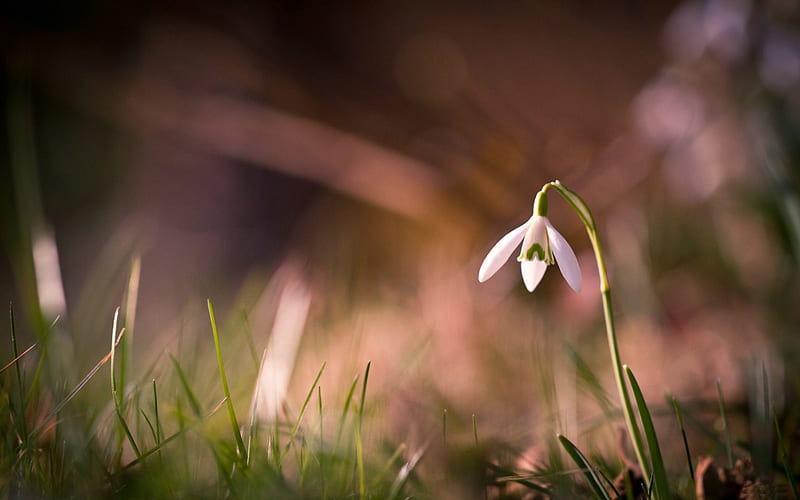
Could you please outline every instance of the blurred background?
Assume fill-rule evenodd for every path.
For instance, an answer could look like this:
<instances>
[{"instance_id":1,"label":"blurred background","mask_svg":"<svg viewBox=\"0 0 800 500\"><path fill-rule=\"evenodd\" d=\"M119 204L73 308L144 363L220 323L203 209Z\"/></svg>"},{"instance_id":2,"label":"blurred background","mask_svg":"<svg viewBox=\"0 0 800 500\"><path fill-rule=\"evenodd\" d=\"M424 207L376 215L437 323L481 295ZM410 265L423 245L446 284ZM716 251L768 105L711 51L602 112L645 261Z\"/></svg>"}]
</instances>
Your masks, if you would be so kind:
<instances>
[{"instance_id":1,"label":"blurred background","mask_svg":"<svg viewBox=\"0 0 800 500\"><path fill-rule=\"evenodd\" d=\"M323 361L329 364L322 384L336 394L371 360L371 386L385 433L399 441L424 442L440 425L442 408L447 408L456 433L476 413L482 435L526 448L535 462L538 442L555 429L579 438L599 431L613 441L613 428L592 429L603 408L587 396L576 359L585 363L612 389L594 258L580 221L562 200L551 196L550 218L572 244L583 268L584 290L575 295L552 269L534 294L527 294L513 262L482 286L476 281L479 264L496 240L529 217L534 194L543 184L557 178L582 195L595 212L609 263L623 357L656 403L666 391L685 401L715 401L718 378L732 404L746 406L753 375L765 365L773 399L781 409L791 407L788 388L797 385L800 231L797 170L800 159L800 7L796 0L616 1L524 2L179 2L13 2L1 8L3 139L0 144L3 259L0 263L0 299L14 301L23 336L32 341L55 320L67 372L83 374L106 352L113 310L122 303L136 256L141 262L132 350L134 374L151 376L165 355L212 349L204 300L211 297L224 321L223 344L239 394L249 398L263 349L272 341L283 362L276 384L300 398Z\"/></svg>"}]
</instances>

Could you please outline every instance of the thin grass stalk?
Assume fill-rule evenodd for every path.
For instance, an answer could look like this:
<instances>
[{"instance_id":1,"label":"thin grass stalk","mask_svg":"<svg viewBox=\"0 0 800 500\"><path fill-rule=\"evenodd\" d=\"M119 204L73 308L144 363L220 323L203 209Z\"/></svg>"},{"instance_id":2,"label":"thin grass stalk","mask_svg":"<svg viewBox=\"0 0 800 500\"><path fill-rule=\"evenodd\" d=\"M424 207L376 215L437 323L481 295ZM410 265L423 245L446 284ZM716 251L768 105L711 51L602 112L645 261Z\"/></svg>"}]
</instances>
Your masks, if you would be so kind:
<instances>
[{"instance_id":1,"label":"thin grass stalk","mask_svg":"<svg viewBox=\"0 0 800 500\"><path fill-rule=\"evenodd\" d=\"M532 482L528 479L542 479L543 476L536 474L530 474L522 475L516 474L509 470L491 463L487 463L487 468L495 473L495 481L500 484L511 482L524 486L529 489L542 493L548 498L552 497L553 493L550 489L541 485Z\"/></svg>"},{"instance_id":2,"label":"thin grass stalk","mask_svg":"<svg viewBox=\"0 0 800 500\"><path fill-rule=\"evenodd\" d=\"M207 299L207 304L212 330L219 370L221 383L226 400L226 404L229 418L238 449L243 463L247 463L247 449L242 438L232 401L225 371L218 331L211 299Z\"/></svg>"},{"instance_id":3,"label":"thin grass stalk","mask_svg":"<svg viewBox=\"0 0 800 500\"><path fill-rule=\"evenodd\" d=\"M111 389L112 397L116 415L122 432L128 441L137 458L141 456L141 453L128 424L124 416L123 401L124 398L118 389L115 369L117 346L122 343L122 333L127 330L123 327L118 338L116 333L120 308L117 307L114 314L112 329L110 357L110 367ZM120 435L118 439L118 450L117 457L118 467L121 459L122 445L122 436Z\"/></svg>"},{"instance_id":4,"label":"thin grass stalk","mask_svg":"<svg viewBox=\"0 0 800 500\"><path fill-rule=\"evenodd\" d=\"M187 396L190 406L195 417L199 418L202 413L199 402L191 388L186 375L178 360L174 356L170 355L170 358L176 370L180 382Z\"/></svg>"},{"instance_id":5,"label":"thin grass stalk","mask_svg":"<svg viewBox=\"0 0 800 500\"><path fill-rule=\"evenodd\" d=\"M728 464L728 468L733 468L733 458L731 441L729 429L726 414L725 402L720 380L717 379L716 383L720 413L722 424L726 453Z\"/></svg>"},{"instance_id":6,"label":"thin grass stalk","mask_svg":"<svg viewBox=\"0 0 800 500\"><path fill-rule=\"evenodd\" d=\"M268 452L273 460L273 465L276 471L280 474L282 473L282 467L280 461L281 450L280 447L280 436L277 422L270 427L270 431L268 447Z\"/></svg>"},{"instance_id":7,"label":"thin grass stalk","mask_svg":"<svg viewBox=\"0 0 800 500\"><path fill-rule=\"evenodd\" d=\"M35 438L49 423L85 386L111 357L111 351L96 364L70 392L67 396L58 403L37 425L29 434L29 438ZM123 336L125 331L123 328L117 338L117 343Z\"/></svg>"},{"instance_id":8,"label":"thin grass stalk","mask_svg":"<svg viewBox=\"0 0 800 500\"><path fill-rule=\"evenodd\" d=\"M598 467L596 471L608 486L612 490L610 491L614 494L613 498L618 499L622 497L620 493L614 484L613 480L608 477L602 469ZM624 476L628 476L625 472ZM626 493L631 493L630 491Z\"/></svg>"},{"instance_id":9,"label":"thin grass stalk","mask_svg":"<svg viewBox=\"0 0 800 500\"><path fill-rule=\"evenodd\" d=\"M319 424L319 464L320 482L322 489L323 500L327 498L327 485L325 479L325 463L324 455L325 451L324 444L324 426L323 415L322 392L322 387L318 385L317 390L318 399L317 397Z\"/></svg>"},{"instance_id":10,"label":"thin grass stalk","mask_svg":"<svg viewBox=\"0 0 800 500\"><path fill-rule=\"evenodd\" d=\"M363 415L365 406L365 399L368 382L371 365L371 361L368 361L366 366L364 378L362 385L360 405L358 415L359 427L361 424L363 419Z\"/></svg>"},{"instance_id":11,"label":"thin grass stalk","mask_svg":"<svg viewBox=\"0 0 800 500\"><path fill-rule=\"evenodd\" d=\"M18 365L19 361L32 351L32 350L39 345L35 343L30 346L24 351L15 357L0 369L0 373L4 372L13 366ZM21 385L22 381L20 379L19 386L21 390ZM20 401L22 404L22 397L20 394Z\"/></svg>"},{"instance_id":12,"label":"thin grass stalk","mask_svg":"<svg viewBox=\"0 0 800 500\"><path fill-rule=\"evenodd\" d=\"M30 402L38 393L38 389L47 356L49 340L46 336L42 336L40 342L41 348L41 352L33 378L24 400L23 407L27 407Z\"/></svg>"},{"instance_id":13,"label":"thin grass stalk","mask_svg":"<svg viewBox=\"0 0 800 500\"><path fill-rule=\"evenodd\" d=\"M472 413L471 418L472 427L474 442L474 444L476 448L476 450L479 446L478 434L477 427L476 415Z\"/></svg>"},{"instance_id":14,"label":"thin grass stalk","mask_svg":"<svg viewBox=\"0 0 800 500\"><path fill-rule=\"evenodd\" d=\"M260 365L260 359L257 353L255 343L251 326L250 327L249 316L246 310L242 310L242 316L243 326L246 334L245 336L247 341L248 349L255 366L257 370Z\"/></svg>"},{"instance_id":15,"label":"thin grass stalk","mask_svg":"<svg viewBox=\"0 0 800 500\"><path fill-rule=\"evenodd\" d=\"M118 400L116 371L115 367L116 363L116 353L118 341L117 340L117 326L120 309L118 306L114 313L112 325L111 347L110 354L111 352L110 365L110 374L111 390L114 401L116 407L119 408Z\"/></svg>"},{"instance_id":16,"label":"thin grass stalk","mask_svg":"<svg viewBox=\"0 0 800 500\"><path fill-rule=\"evenodd\" d=\"M251 464L252 459L258 445L257 441L258 427L258 422L256 414L257 407L254 402L251 407L249 424L246 447L247 447L246 464L249 468ZM254 447L254 442L256 443Z\"/></svg>"},{"instance_id":17,"label":"thin grass stalk","mask_svg":"<svg viewBox=\"0 0 800 500\"><path fill-rule=\"evenodd\" d=\"M154 416L156 428L156 433L158 440L158 445L164 438L163 427L161 423L159 408L157 387L155 378L152 381L153 398L153 402Z\"/></svg>"},{"instance_id":18,"label":"thin grass stalk","mask_svg":"<svg viewBox=\"0 0 800 500\"><path fill-rule=\"evenodd\" d=\"M341 436L343 432L345 422L352 400L360 375L357 374L352 381L346 396L342 412L339 419L337 430L337 436L335 442L334 449L338 450L340 444Z\"/></svg>"},{"instance_id":19,"label":"thin grass stalk","mask_svg":"<svg viewBox=\"0 0 800 500\"><path fill-rule=\"evenodd\" d=\"M304 482L306 465L307 465L307 448L306 450L307 443L304 435L300 435L300 442L299 446L295 445L293 449L297 466L297 476L298 486L302 487Z\"/></svg>"},{"instance_id":20,"label":"thin grass stalk","mask_svg":"<svg viewBox=\"0 0 800 500\"><path fill-rule=\"evenodd\" d=\"M218 495L219 498L227 498L231 496L236 496L231 494L234 493L234 485L233 480L231 476L228 472L224 465L223 456L222 458L216 448L212 445L210 445L211 451L217 466L218 474L224 481L227 486L228 490L228 495Z\"/></svg>"},{"instance_id":21,"label":"thin grass stalk","mask_svg":"<svg viewBox=\"0 0 800 500\"><path fill-rule=\"evenodd\" d=\"M157 432L155 427L150 418L149 418L144 410L140 408L140 413L144 419L149 429L154 441L154 446L157 446L159 444L159 440Z\"/></svg>"},{"instance_id":22,"label":"thin grass stalk","mask_svg":"<svg viewBox=\"0 0 800 500\"><path fill-rule=\"evenodd\" d=\"M668 397L668 401L672 404L679 426L681 433L684 445L691 480L692 480L693 485L695 481L694 476L694 469L687 437L683 420L680 408L676 398L672 397Z\"/></svg>"},{"instance_id":23,"label":"thin grass stalk","mask_svg":"<svg viewBox=\"0 0 800 500\"><path fill-rule=\"evenodd\" d=\"M589 462L583 454L569 439L558 433L557 438L570 456L582 472L586 478L596 497L601 500L611 500L609 493L604 487L593 466Z\"/></svg>"},{"instance_id":24,"label":"thin grass stalk","mask_svg":"<svg viewBox=\"0 0 800 500\"><path fill-rule=\"evenodd\" d=\"M326 367L326 363L323 363L314 380L311 387L306 396L298 416L295 421L289 435L289 438L280 457L281 463L292 444L297 434L311 398Z\"/></svg>"},{"instance_id":25,"label":"thin grass stalk","mask_svg":"<svg viewBox=\"0 0 800 500\"><path fill-rule=\"evenodd\" d=\"M442 444L446 454L447 448L447 409L443 409L442 416Z\"/></svg>"},{"instance_id":26,"label":"thin grass stalk","mask_svg":"<svg viewBox=\"0 0 800 500\"><path fill-rule=\"evenodd\" d=\"M417 465L424 455L427 450L428 445L426 444L412 456L407 463L403 465L393 483L387 499L392 500L398 498L413 471L414 471Z\"/></svg>"},{"instance_id":27,"label":"thin grass stalk","mask_svg":"<svg viewBox=\"0 0 800 500\"><path fill-rule=\"evenodd\" d=\"M583 199L558 181L555 181L544 185L543 192L552 186L576 212L586 228L595 255L600 281L600 286L607 337L615 379L622 406L625 419L637 459L645 478L650 476L650 468L644 454L642 437L634 414L624 375L623 367L620 357L611 298L611 290L604 257L593 215Z\"/></svg>"},{"instance_id":28,"label":"thin grass stalk","mask_svg":"<svg viewBox=\"0 0 800 500\"><path fill-rule=\"evenodd\" d=\"M356 460L360 498L366 498L366 486L362 436L362 430L363 416L365 405L365 398L371 364L370 360L366 366L364 378L362 385L361 397L355 434Z\"/></svg>"},{"instance_id":29,"label":"thin grass stalk","mask_svg":"<svg viewBox=\"0 0 800 500\"><path fill-rule=\"evenodd\" d=\"M16 336L16 324L13 303L9 303L10 330L13 358L13 360L0 371L1 374L6 368L12 364L15 366L19 401L20 407L19 411L24 414L25 410L24 391L24 386L21 372L21 368L18 362L24 355L31 351L36 344L32 345L21 355L19 354ZM26 419L20 418L20 429L23 441L27 441Z\"/></svg>"},{"instance_id":30,"label":"thin grass stalk","mask_svg":"<svg viewBox=\"0 0 800 500\"><path fill-rule=\"evenodd\" d=\"M772 409L772 415L776 429L777 443L780 456L791 490L795 500L800 500L800 494L798 490L794 475L789 462L789 455L786 449L780 426L774 406Z\"/></svg>"},{"instance_id":31,"label":"thin grass stalk","mask_svg":"<svg viewBox=\"0 0 800 500\"><path fill-rule=\"evenodd\" d=\"M773 424L770 412L772 406L770 396L768 375L763 360L760 364L753 358L752 363L753 376L750 381L749 400L752 409L750 422L751 442L751 456L757 475L766 476L771 473L774 460L773 443L773 435L771 431Z\"/></svg>"},{"instance_id":32,"label":"thin grass stalk","mask_svg":"<svg viewBox=\"0 0 800 500\"><path fill-rule=\"evenodd\" d=\"M386 476L389 472L396 461L401 457L403 453L406 449L406 445L404 443L399 445L384 465L380 472L376 475L371 483L371 487L375 488L379 487L380 483Z\"/></svg>"},{"instance_id":33,"label":"thin grass stalk","mask_svg":"<svg viewBox=\"0 0 800 500\"><path fill-rule=\"evenodd\" d=\"M580 381L584 384L595 400L601 408L606 416L611 417L614 411L613 404L610 400L601 383L584 359L580 355L571 345L565 342L564 347Z\"/></svg>"},{"instance_id":34,"label":"thin grass stalk","mask_svg":"<svg viewBox=\"0 0 800 500\"><path fill-rule=\"evenodd\" d=\"M473 436L476 453L480 453L480 446L479 444L478 433L476 415L472 413L471 417ZM482 487L484 500L488 500L488 487L487 489L485 474L482 480Z\"/></svg>"},{"instance_id":35,"label":"thin grass stalk","mask_svg":"<svg viewBox=\"0 0 800 500\"><path fill-rule=\"evenodd\" d=\"M257 377L250 411L249 426L247 436L247 460L246 464L249 468L254 454L258 446L257 437L259 432L258 405L258 398L260 390L260 385ZM247 337L252 340L247 322L247 317L246 312L244 312L245 322L245 327L248 331ZM257 370L260 365L256 359L256 364ZM264 354L266 357L266 350Z\"/></svg>"},{"instance_id":36,"label":"thin grass stalk","mask_svg":"<svg viewBox=\"0 0 800 500\"><path fill-rule=\"evenodd\" d=\"M126 421L119 408L120 407L115 408L119 423L120 423L123 431L133 451L137 458L140 458L142 454L138 446Z\"/></svg>"}]
</instances>

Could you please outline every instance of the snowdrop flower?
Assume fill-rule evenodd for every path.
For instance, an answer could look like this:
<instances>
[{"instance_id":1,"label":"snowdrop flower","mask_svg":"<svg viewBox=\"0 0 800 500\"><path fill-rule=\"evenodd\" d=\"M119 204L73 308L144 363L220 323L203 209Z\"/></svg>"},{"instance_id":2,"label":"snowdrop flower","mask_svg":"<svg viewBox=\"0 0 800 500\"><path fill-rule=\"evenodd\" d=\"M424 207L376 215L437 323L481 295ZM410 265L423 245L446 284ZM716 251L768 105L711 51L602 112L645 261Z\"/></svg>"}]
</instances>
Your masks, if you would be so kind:
<instances>
[{"instance_id":1,"label":"snowdrop flower","mask_svg":"<svg viewBox=\"0 0 800 500\"><path fill-rule=\"evenodd\" d=\"M543 190L537 194L534 206L534 213L528 221L503 236L488 253L479 270L478 280L482 283L492 277L508 259L521 242L521 253L517 259L521 265L521 272L524 283L529 292L533 292L541 280L548 265L557 263L563 277L574 291L579 292L581 288L581 272L574 252L566 240L552 225L547 217L547 197Z\"/></svg>"}]
</instances>

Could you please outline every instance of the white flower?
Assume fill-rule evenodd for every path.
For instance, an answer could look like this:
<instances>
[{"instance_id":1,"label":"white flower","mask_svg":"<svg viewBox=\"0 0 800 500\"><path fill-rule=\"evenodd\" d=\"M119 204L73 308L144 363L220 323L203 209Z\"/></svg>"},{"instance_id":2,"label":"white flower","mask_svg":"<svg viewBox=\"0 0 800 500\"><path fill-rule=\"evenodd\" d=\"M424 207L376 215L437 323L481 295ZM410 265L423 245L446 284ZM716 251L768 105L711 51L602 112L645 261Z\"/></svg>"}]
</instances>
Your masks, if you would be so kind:
<instances>
[{"instance_id":1,"label":"white flower","mask_svg":"<svg viewBox=\"0 0 800 500\"><path fill-rule=\"evenodd\" d=\"M572 249L566 240L552 225L546 216L534 214L530 219L501 238L489 252L481 265L478 276L479 282L484 282L493 276L509 258L517 246L522 242L522 251L517 260L521 263L521 273L526 287L529 292L533 292L541 280L548 265L557 263L563 277L574 291L579 292L581 288L581 274L577 259Z\"/></svg>"}]
</instances>

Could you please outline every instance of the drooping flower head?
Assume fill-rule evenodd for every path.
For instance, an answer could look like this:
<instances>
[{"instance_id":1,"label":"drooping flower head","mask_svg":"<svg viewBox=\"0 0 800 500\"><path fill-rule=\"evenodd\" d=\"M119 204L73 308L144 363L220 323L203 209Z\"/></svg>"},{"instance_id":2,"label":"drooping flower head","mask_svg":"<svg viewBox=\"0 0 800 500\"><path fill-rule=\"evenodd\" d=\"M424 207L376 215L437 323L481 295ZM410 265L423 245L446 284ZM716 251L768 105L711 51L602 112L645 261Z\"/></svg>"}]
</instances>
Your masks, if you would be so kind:
<instances>
[{"instance_id":1,"label":"drooping flower head","mask_svg":"<svg viewBox=\"0 0 800 500\"><path fill-rule=\"evenodd\" d=\"M493 276L508 259L521 242L521 253L517 259L520 263L523 281L529 292L533 292L541 280L548 265L557 263L562 275L570 287L577 292L581 290L581 274L577 259L572 249L566 240L552 225L547 217L547 196L544 189L537 194L534 204L533 215L525 223L514 229L501 238L489 252L481 265L478 276L479 282L484 282Z\"/></svg>"}]
</instances>

